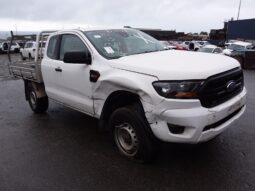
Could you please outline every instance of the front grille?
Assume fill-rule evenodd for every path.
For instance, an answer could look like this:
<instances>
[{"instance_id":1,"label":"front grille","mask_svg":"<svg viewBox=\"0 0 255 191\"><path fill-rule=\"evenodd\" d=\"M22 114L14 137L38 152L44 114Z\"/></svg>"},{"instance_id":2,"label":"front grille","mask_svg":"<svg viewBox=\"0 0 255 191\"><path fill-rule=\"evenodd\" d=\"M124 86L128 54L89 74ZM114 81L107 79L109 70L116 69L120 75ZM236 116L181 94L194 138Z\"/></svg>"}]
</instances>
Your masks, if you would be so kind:
<instances>
[{"instance_id":1,"label":"front grille","mask_svg":"<svg viewBox=\"0 0 255 191\"><path fill-rule=\"evenodd\" d=\"M244 86L242 69L238 68L236 68L226 72L218 74L208 78L202 86L198 94L200 100L202 105L203 106L207 108L211 108L225 102L238 94L242 91Z\"/></svg>"}]
</instances>

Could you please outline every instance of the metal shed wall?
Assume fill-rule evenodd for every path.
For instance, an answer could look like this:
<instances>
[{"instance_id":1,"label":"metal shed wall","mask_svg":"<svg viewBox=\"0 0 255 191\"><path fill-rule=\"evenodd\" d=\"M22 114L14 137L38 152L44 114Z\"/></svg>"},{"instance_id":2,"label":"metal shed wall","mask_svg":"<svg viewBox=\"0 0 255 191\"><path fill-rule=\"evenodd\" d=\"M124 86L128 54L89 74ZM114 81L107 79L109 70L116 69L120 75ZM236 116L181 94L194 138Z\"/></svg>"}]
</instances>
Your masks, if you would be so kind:
<instances>
[{"instance_id":1,"label":"metal shed wall","mask_svg":"<svg viewBox=\"0 0 255 191\"><path fill-rule=\"evenodd\" d=\"M246 20L230 21L228 23L227 34L227 38L228 40L237 39L251 40L255 40L255 19L250 19Z\"/></svg>"}]
</instances>

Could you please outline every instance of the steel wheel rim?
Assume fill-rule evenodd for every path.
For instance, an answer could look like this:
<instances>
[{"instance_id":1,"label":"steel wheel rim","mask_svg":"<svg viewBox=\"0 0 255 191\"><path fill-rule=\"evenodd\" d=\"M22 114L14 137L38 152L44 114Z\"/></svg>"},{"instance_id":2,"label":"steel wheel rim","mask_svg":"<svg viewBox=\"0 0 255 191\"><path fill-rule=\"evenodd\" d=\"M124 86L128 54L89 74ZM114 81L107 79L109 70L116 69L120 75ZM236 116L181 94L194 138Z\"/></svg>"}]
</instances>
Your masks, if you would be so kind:
<instances>
[{"instance_id":1,"label":"steel wheel rim","mask_svg":"<svg viewBox=\"0 0 255 191\"><path fill-rule=\"evenodd\" d=\"M137 153L139 145L138 139L136 133L134 129L131 125L127 123L123 123L123 124L115 126L115 138L117 145L125 155L132 156L133 156Z\"/></svg>"},{"instance_id":2,"label":"steel wheel rim","mask_svg":"<svg viewBox=\"0 0 255 191\"><path fill-rule=\"evenodd\" d=\"M32 92L30 94L30 101L33 108L35 108L36 104L36 99L37 99L35 94L36 93Z\"/></svg>"}]
</instances>

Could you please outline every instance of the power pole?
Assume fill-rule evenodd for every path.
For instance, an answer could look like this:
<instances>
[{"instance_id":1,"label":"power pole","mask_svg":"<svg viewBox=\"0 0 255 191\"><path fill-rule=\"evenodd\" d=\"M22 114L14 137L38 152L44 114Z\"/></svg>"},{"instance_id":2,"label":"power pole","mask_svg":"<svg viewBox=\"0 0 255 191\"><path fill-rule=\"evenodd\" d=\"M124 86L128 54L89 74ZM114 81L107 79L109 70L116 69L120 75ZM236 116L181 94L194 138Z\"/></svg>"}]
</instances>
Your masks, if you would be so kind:
<instances>
[{"instance_id":1,"label":"power pole","mask_svg":"<svg viewBox=\"0 0 255 191\"><path fill-rule=\"evenodd\" d=\"M242 0L240 0L239 4L238 13L237 20L239 20L240 11L242 2Z\"/></svg>"}]
</instances>

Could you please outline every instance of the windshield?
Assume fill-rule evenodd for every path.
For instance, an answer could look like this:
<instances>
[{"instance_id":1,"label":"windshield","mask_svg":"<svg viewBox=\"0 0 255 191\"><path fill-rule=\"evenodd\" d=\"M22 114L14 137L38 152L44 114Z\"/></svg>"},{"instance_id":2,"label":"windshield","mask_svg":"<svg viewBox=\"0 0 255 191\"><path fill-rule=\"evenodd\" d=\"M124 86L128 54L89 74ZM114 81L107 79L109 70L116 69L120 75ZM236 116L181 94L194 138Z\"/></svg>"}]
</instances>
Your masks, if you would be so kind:
<instances>
[{"instance_id":1,"label":"windshield","mask_svg":"<svg viewBox=\"0 0 255 191\"><path fill-rule=\"evenodd\" d=\"M199 52L212 53L213 51L213 49L211 48L201 48L200 47Z\"/></svg>"},{"instance_id":2,"label":"windshield","mask_svg":"<svg viewBox=\"0 0 255 191\"><path fill-rule=\"evenodd\" d=\"M108 59L116 59L125 56L159 51L164 50L164 45L152 37L140 31L132 29L115 29L113 30L104 30L88 31L84 33L97 50L101 55Z\"/></svg>"}]
</instances>

